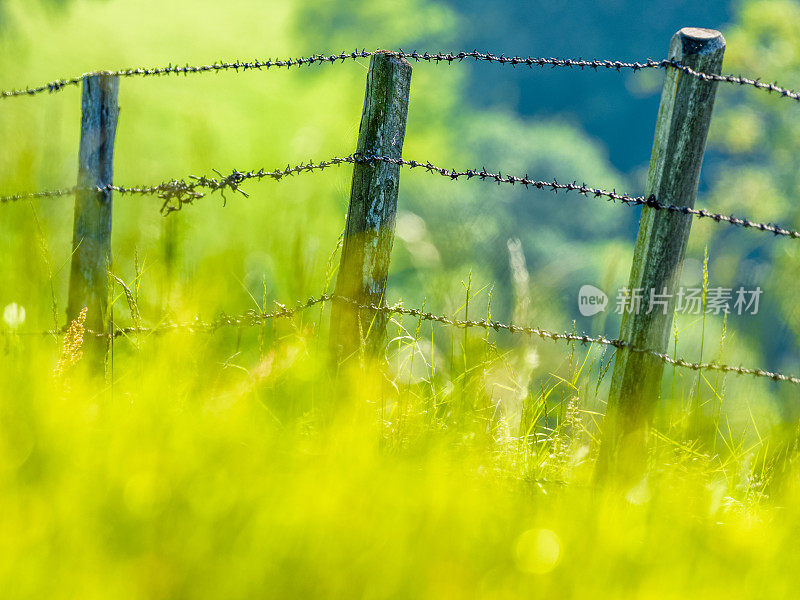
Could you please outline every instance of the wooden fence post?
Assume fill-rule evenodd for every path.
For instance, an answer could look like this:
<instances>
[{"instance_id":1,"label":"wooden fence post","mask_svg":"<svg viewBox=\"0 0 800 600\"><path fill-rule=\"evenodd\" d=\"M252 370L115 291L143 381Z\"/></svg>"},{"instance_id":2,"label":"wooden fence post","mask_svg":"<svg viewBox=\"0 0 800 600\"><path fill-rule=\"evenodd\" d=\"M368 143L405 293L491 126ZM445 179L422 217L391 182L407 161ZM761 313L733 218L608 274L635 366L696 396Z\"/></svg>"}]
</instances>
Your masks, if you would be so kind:
<instances>
[{"instance_id":1,"label":"wooden fence post","mask_svg":"<svg viewBox=\"0 0 800 600\"><path fill-rule=\"evenodd\" d=\"M690 207L694 206L703 156L716 92L717 83L703 80L668 66L658 114L645 195L662 203ZM640 310L633 301L622 317L620 339L636 347L666 352L673 320L674 302L693 216L644 206L641 217L630 277L629 290L640 290L642 298ZM601 478L611 471L630 479L641 475L646 457L648 432L659 397L664 363L651 355L617 349L604 428L604 437L597 466L597 475ZM725 46L724 36L714 29L682 28L671 39L669 58L701 72L720 74ZM667 302L648 313L651 290Z\"/></svg>"},{"instance_id":2,"label":"wooden fence post","mask_svg":"<svg viewBox=\"0 0 800 600\"><path fill-rule=\"evenodd\" d=\"M335 294L365 304L383 304L395 228L400 166L377 161L354 164L351 194ZM378 52L371 57L368 74L357 149L358 156L383 156L401 159L407 118L412 67L406 60L387 53ZM386 317L374 311L360 310L352 304L334 299L331 318L331 350L339 361L359 351L363 336L370 353L377 353L382 346L385 335Z\"/></svg>"},{"instance_id":3,"label":"wooden fence post","mask_svg":"<svg viewBox=\"0 0 800 600\"><path fill-rule=\"evenodd\" d=\"M112 191L98 191L94 188L113 184L113 151L119 111L118 102L119 78L111 75L93 75L85 78L82 85L82 116L79 154L78 189L75 203L72 254L67 315L69 321L75 320L84 306L88 308L85 324L87 329L98 332L106 332L109 326L108 311L108 271L111 261ZM101 347L105 349L105 339Z\"/></svg>"}]
</instances>

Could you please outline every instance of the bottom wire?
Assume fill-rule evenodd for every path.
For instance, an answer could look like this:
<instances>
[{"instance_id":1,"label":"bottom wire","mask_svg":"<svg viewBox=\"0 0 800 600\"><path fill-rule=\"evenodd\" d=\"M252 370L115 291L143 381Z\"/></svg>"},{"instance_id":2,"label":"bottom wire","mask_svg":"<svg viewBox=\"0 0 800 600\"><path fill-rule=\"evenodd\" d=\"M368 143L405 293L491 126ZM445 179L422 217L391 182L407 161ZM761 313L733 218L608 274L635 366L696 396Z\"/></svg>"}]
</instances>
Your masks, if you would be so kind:
<instances>
[{"instance_id":1,"label":"bottom wire","mask_svg":"<svg viewBox=\"0 0 800 600\"><path fill-rule=\"evenodd\" d=\"M254 309L238 315L222 314L212 321L203 323L199 318L192 321L164 323L153 327L131 327L115 328L110 333L87 331L91 336L116 338L137 334L159 334L183 329L192 333L212 333L223 327L249 327L261 325L270 320L280 318L288 318L313 306L332 301L340 301L350 304L356 308L391 315L405 315L458 328L481 328L486 330L505 331L514 334L521 333L555 341L579 342L584 345L595 344L610 346L618 350L623 349L630 352L646 354L654 357L667 364L697 371L706 370L765 378L778 382L784 382L800 385L800 377L764 370L724 364L716 362L692 362L650 349L636 347L623 340L601 336L571 333L560 333L534 327L517 325L484 319L478 320L461 320L412 308L405 308L399 303L390 305L363 304L351 298L330 294L324 294L290 306L276 302L276 310L269 312L260 312ZM44 335L64 335L65 329L43 332Z\"/></svg>"}]
</instances>

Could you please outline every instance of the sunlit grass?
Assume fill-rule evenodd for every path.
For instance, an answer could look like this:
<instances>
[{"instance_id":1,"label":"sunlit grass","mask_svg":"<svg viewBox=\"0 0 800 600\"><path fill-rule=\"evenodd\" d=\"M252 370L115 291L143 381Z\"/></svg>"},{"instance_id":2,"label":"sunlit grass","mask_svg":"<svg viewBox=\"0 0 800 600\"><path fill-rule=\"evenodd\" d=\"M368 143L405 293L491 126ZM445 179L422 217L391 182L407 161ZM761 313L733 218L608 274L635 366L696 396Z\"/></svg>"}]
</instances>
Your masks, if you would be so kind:
<instances>
[{"instance_id":1,"label":"sunlit grass","mask_svg":"<svg viewBox=\"0 0 800 600\"><path fill-rule=\"evenodd\" d=\"M387 348L388 363L355 364L335 376L315 311L305 317L275 321L266 328L193 335L181 332L115 342L113 377L93 376L73 343L66 361L59 340L5 335L5 366L0 373L0 517L1 585L5 597L157 598L200 597L507 597L535 594L582 597L783 597L792 590L795 537L800 521L792 507L798 494L794 452L778 457L762 442L725 446L718 451L655 431L648 476L630 489L597 488L591 482L602 408L595 391L606 370L600 348L561 347L569 359L541 391L520 391L514 351L500 351L496 340L468 334L471 349L465 360L462 331L435 330L439 345L452 334L453 356L434 359L414 323L389 325L400 334Z\"/></svg>"}]
</instances>

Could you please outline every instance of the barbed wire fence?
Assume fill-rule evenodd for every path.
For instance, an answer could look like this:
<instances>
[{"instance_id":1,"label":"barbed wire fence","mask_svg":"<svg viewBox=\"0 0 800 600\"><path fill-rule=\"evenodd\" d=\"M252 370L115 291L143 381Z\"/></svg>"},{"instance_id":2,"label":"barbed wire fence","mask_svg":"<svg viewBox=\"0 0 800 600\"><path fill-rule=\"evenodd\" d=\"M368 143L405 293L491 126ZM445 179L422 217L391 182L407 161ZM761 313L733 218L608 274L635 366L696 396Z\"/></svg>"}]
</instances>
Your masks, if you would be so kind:
<instances>
[{"instance_id":1,"label":"barbed wire fence","mask_svg":"<svg viewBox=\"0 0 800 600\"><path fill-rule=\"evenodd\" d=\"M633 206L679 214L773 234L777 237L800 238L800 232L778 225L672 203L669 198L659 198L654 195L633 196L573 182L546 181L489 171L484 168L459 171L396 156L361 152L316 163L310 162L275 170L234 171L225 176L218 172L216 177L192 176L147 186L128 187L107 183L95 186L80 185L68 188L0 196L0 206L26 200L65 197L86 194L109 198L112 192L124 195L153 195L163 200L161 214L178 211L208 194L219 192L225 201L225 192L248 194L240 187L247 181L269 179L276 181L299 174L320 171L330 167L344 165L418 169L450 180L473 179L542 190L576 192L582 195ZM467 60L514 67L557 67L599 70L675 69L705 83L725 83L751 87L800 102L800 93L775 83L764 83L758 79L701 71L674 59L635 62L508 56L477 52L442 52L370 51L362 50L348 53L320 55L283 60L263 60L224 62L195 66L142 67L107 71L96 71L35 86L0 92L0 97L7 98L58 92L70 86L84 85L84 91L94 82L123 77L151 77L231 71L241 72L337 63L364 58L382 57L440 64L450 64ZM637 347L626 340L572 333L559 333L533 327L489 320L461 320L395 304L389 307L382 302L368 302L340 294L325 294L290 307L277 303L273 312L252 310L236 316L222 315L211 321L166 322L156 326L113 327L108 332L89 330L95 337L115 339L131 335L158 334L179 330L210 333L225 327L245 327L263 325L267 320L290 317L313 306L339 301L357 310L364 310L385 316L405 315L455 328L474 328L535 336L544 339L602 345L654 357L663 363L698 371L706 370L765 378L778 382L800 384L800 377L759 369L712 362L690 362L650 348ZM43 333L59 336L65 329Z\"/></svg>"}]
</instances>

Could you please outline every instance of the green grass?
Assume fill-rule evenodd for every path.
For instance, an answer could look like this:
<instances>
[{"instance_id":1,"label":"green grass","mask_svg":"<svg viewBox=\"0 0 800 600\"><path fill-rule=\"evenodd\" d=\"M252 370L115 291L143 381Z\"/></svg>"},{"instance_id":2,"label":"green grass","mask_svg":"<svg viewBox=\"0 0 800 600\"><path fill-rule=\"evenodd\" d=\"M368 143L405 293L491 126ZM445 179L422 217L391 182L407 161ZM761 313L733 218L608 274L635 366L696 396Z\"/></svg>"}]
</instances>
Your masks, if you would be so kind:
<instances>
[{"instance_id":1,"label":"green grass","mask_svg":"<svg viewBox=\"0 0 800 600\"><path fill-rule=\"evenodd\" d=\"M777 433L754 442L718 434L722 449L672 436L668 423L655 432L647 477L630 489L598 488L591 483L603 397L596 392L608 367L601 349L561 346L566 361L539 393L524 392L525 367L513 350L500 350L499 340L468 332L463 353L464 332L433 328L434 342L452 337L453 356L434 360L425 353L426 326L390 324L389 366L375 363L333 376L317 310L245 331L221 330L216 335L176 333L116 341L113 379L87 377L80 362L54 376L59 342L39 337L6 335L0 415L0 550L5 558L0 573L3 598L79 598L424 597L436 598L597 597L790 597L796 587L796 537L800 529L796 451L776 455Z\"/></svg>"}]
</instances>

